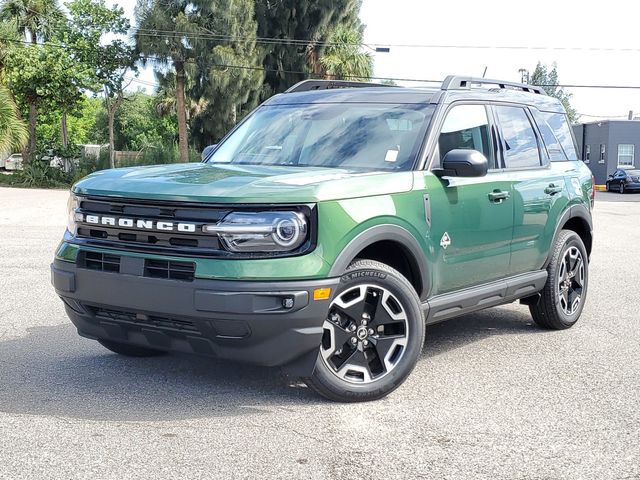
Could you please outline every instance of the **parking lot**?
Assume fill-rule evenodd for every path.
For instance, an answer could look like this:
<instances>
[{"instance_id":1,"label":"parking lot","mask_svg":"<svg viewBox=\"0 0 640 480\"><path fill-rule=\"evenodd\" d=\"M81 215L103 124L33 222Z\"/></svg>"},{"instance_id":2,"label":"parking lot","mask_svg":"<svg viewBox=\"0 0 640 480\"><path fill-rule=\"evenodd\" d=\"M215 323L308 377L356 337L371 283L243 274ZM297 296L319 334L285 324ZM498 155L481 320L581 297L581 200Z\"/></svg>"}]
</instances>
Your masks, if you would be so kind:
<instances>
[{"instance_id":1,"label":"parking lot","mask_svg":"<svg viewBox=\"0 0 640 480\"><path fill-rule=\"evenodd\" d=\"M0 478L112 478L285 478L368 479L409 478L460 479L640 479L640 196L599 193L594 218L596 233L587 306L579 323L567 332L542 331L531 322L527 308L514 303L429 327L422 358L406 383L388 398L374 403L350 405L328 403L276 369L265 369L185 356L138 359L118 357L96 343L77 336L49 282L49 264L65 226L66 191L0 189Z\"/></svg>"}]
</instances>

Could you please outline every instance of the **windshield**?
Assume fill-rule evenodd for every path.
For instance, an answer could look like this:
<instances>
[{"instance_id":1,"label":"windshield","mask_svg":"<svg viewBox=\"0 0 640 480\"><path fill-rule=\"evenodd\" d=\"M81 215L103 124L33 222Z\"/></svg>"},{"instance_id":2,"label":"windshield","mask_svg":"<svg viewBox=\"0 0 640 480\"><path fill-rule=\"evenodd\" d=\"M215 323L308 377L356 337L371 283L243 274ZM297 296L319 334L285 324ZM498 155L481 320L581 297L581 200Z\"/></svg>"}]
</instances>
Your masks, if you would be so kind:
<instances>
[{"instance_id":1,"label":"windshield","mask_svg":"<svg viewBox=\"0 0 640 480\"><path fill-rule=\"evenodd\" d=\"M433 106L418 104L351 104L316 104L265 106L259 108L224 141L207 161L211 163L290 166L305 166L367 170L411 170L433 111Z\"/></svg>"}]
</instances>

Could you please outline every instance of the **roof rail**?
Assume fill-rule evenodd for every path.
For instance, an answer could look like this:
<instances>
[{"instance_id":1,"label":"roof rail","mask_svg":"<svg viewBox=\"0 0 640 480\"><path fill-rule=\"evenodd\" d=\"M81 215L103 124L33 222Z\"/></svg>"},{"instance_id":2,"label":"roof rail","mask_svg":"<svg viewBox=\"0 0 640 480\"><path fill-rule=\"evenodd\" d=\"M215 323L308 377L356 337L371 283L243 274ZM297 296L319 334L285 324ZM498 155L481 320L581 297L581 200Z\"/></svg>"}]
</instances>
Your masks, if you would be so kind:
<instances>
[{"instance_id":1,"label":"roof rail","mask_svg":"<svg viewBox=\"0 0 640 480\"><path fill-rule=\"evenodd\" d=\"M442 84L441 89L445 91L451 90L471 88L471 84L476 84L485 85L483 84L496 85L502 89L519 89L525 92L533 93L542 95L546 95L546 93L542 87L526 84L505 81L471 77L457 76L450 75L446 77Z\"/></svg>"},{"instance_id":2,"label":"roof rail","mask_svg":"<svg viewBox=\"0 0 640 480\"><path fill-rule=\"evenodd\" d=\"M310 91L346 88L378 87L388 87L392 85L386 85L374 83L352 81L336 80L304 80L289 88L283 93L293 93Z\"/></svg>"}]
</instances>

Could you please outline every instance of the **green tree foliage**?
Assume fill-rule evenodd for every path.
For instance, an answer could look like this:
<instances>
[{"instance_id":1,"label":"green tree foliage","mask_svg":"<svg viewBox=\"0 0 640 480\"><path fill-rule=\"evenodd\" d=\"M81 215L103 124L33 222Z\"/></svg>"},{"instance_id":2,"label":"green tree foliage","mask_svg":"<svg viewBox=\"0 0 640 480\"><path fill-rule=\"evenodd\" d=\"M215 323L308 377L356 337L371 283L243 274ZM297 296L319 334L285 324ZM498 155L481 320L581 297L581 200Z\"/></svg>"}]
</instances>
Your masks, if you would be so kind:
<instances>
[{"instance_id":1,"label":"green tree foliage","mask_svg":"<svg viewBox=\"0 0 640 480\"><path fill-rule=\"evenodd\" d=\"M175 114L159 115L157 109L157 97L141 92L137 92L127 95L116 115L114 125L116 150L127 150L138 151L160 149L165 146L171 145L177 142L177 127ZM102 143L107 137L108 123L106 113L103 109L97 116L95 127L92 131L88 132L88 139L96 143Z\"/></svg>"},{"instance_id":2,"label":"green tree foliage","mask_svg":"<svg viewBox=\"0 0 640 480\"><path fill-rule=\"evenodd\" d=\"M74 111L67 116L67 121L69 145L86 144L108 144L108 138L106 128L104 132L96 127L98 120L104 118L106 123L106 112L101 99L83 95L80 103ZM44 108L40 115L37 127L37 135L40 144L46 148L51 148L58 152L64 150L61 139L60 131L62 112Z\"/></svg>"},{"instance_id":3,"label":"green tree foliage","mask_svg":"<svg viewBox=\"0 0 640 480\"><path fill-rule=\"evenodd\" d=\"M192 66L199 57L202 46L207 41L201 39L200 34L204 33L197 22L196 5L192 2L184 0L139 0L136 9L136 16L138 27L136 34L136 43L138 51L142 56L143 62L151 61L159 68L172 68L175 73L176 83L176 113L178 123L180 158L182 162L188 162L188 135L185 94L187 79L187 68Z\"/></svg>"},{"instance_id":4,"label":"green tree foliage","mask_svg":"<svg viewBox=\"0 0 640 480\"><path fill-rule=\"evenodd\" d=\"M101 92L104 96L109 122L109 149L111 166L114 166L114 124L116 112L124 100L124 91L127 85L126 74L135 71L135 64L138 57L135 49L120 37L128 33L130 22L124 15L124 10L118 6L107 7L104 0L74 0L67 4L71 19L69 26L64 35L64 42L70 46L74 56L79 62L92 69L94 86L90 88L95 92ZM109 41L105 41L109 34Z\"/></svg>"},{"instance_id":5,"label":"green tree foliage","mask_svg":"<svg viewBox=\"0 0 640 480\"><path fill-rule=\"evenodd\" d=\"M38 39L48 40L65 19L58 5L57 0L5 0L0 7L0 19L11 22L19 33L24 36L25 41L30 41L33 47L37 48ZM38 115L38 103L41 98L34 90L38 87L34 86L31 93L25 96L29 109L29 138L28 147L24 151L26 163L36 152L36 127ZM30 60L37 56L31 52Z\"/></svg>"},{"instance_id":6,"label":"green tree foliage","mask_svg":"<svg viewBox=\"0 0 640 480\"><path fill-rule=\"evenodd\" d=\"M200 28L208 32L223 32L232 37L233 41L223 40L210 41L202 45L194 73L193 85L189 93L197 109L193 112L191 124L192 142L200 148L217 141L259 102L263 88L264 73L261 69L262 54L256 47L256 38L257 24L255 20L253 0L221 0L216 2L203 2L198 12L198 20ZM225 65L241 66L247 68L232 68Z\"/></svg>"},{"instance_id":7,"label":"green tree foliage","mask_svg":"<svg viewBox=\"0 0 640 480\"><path fill-rule=\"evenodd\" d=\"M56 111L73 112L79 107L83 99L83 91L91 74L87 70L86 65L77 62L69 55L67 50L48 45L30 45L12 50L5 61L5 78L8 86L19 104L29 108L29 120L30 140L29 155L34 155L36 151L36 128L40 108Z\"/></svg>"},{"instance_id":8,"label":"green tree foliage","mask_svg":"<svg viewBox=\"0 0 640 480\"><path fill-rule=\"evenodd\" d=\"M322 67L319 60L322 56L321 42L326 42L332 30L340 25L356 25L360 6L360 0L275 0L273 1L258 1L255 6L258 25L258 37L264 37L288 40L307 40L302 42L283 42L263 45L264 57L263 64L266 70L266 82L268 87L263 95L267 97L283 91L312 74L322 77Z\"/></svg>"},{"instance_id":9,"label":"green tree foliage","mask_svg":"<svg viewBox=\"0 0 640 480\"><path fill-rule=\"evenodd\" d=\"M28 140L28 134L27 127L21 119L9 91L4 86L0 86L0 154L11 153L15 151L20 150L25 146Z\"/></svg>"},{"instance_id":10,"label":"green tree foliage","mask_svg":"<svg viewBox=\"0 0 640 480\"><path fill-rule=\"evenodd\" d=\"M352 26L340 25L331 33L328 39L329 44L326 48L320 60L326 76L331 79L340 79L367 80L372 76L373 70L373 60L372 55L362 49L363 35L362 30Z\"/></svg>"},{"instance_id":11,"label":"green tree foliage","mask_svg":"<svg viewBox=\"0 0 640 480\"><path fill-rule=\"evenodd\" d=\"M529 83L533 85L541 86L549 96L557 98L563 105L566 110L570 121L573 123L577 120L577 111L571 106L570 102L572 95L556 85L559 85L557 66L555 62L552 64L552 68L549 71L548 66L539 62L538 63L534 71L529 80Z\"/></svg>"},{"instance_id":12,"label":"green tree foliage","mask_svg":"<svg viewBox=\"0 0 640 480\"><path fill-rule=\"evenodd\" d=\"M20 34L24 36L25 40L30 42L36 44L39 38L43 40L48 40L52 37L60 23L64 18L61 10L56 0L5 0L0 8L0 19L15 22L15 26Z\"/></svg>"}]
</instances>

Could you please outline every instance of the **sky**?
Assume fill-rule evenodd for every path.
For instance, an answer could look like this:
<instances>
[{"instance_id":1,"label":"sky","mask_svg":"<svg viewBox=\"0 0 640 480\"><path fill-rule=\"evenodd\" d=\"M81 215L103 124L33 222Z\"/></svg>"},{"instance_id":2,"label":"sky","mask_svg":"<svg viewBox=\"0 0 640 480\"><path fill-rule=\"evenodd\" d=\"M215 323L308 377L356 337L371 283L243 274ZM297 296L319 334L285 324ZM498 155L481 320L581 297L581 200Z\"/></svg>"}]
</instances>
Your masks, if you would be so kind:
<instances>
[{"instance_id":1,"label":"sky","mask_svg":"<svg viewBox=\"0 0 640 480\"><path fill-rule=\"evenodd\" d=\"M488 0L481 1L459 0L454 2L411 0L363 0L360 18L365 25L365 44L390 46L390 53L374 53L374 75L381 77L440 80L449 74L481 76L487 67L486 77L520 82L519 68L532 72L539 61L548 64L557 63L560 82L564 84L640 86L640 36L638 31L640 4L630 1L610 0L606 2L541 0L529 3ZM601 118L626 117L630 109L640 116L640 89L628 90L573 88L566 90L573 95L571 104L582 116L581 121L592 121ZM132 18L135 0L112 0L107 3L119 3ZM138 78L143 82L154 82L153 72L145 69ZM445 46L488 46L501 48L441 48ZM441 46L437 48L411 47L399 45ZM397 82L404 85L421 85L413 82Z\"/></svg>"}]
</instances>

